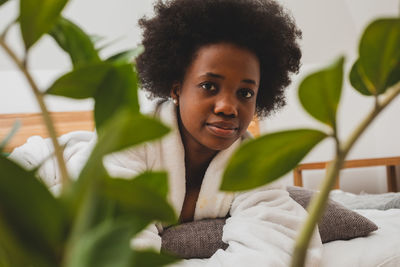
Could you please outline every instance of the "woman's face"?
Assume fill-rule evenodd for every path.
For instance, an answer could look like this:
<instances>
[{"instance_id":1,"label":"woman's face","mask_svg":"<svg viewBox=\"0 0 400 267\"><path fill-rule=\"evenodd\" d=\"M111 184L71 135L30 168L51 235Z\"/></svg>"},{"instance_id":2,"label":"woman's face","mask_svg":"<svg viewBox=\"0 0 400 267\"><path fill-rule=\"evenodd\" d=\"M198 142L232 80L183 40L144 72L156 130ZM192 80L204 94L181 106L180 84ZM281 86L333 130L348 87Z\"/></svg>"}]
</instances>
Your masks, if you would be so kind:
<instances>
[{"instance_id":1,"label":"woman's face","mask_svg":"<svg viewBox=\"0 0 400 267\"><path fill-rule=\"evenodd\" d=\"M260 79L260 68L258 58L250 51L228 43L219 43L200 47L186 72L183 82L175 85L171 92L171 96L178 100L181 133L186 149L203 149L215 151L226 149L244 134L255 113L256 101Z\"/></svg>"}]
</instances>

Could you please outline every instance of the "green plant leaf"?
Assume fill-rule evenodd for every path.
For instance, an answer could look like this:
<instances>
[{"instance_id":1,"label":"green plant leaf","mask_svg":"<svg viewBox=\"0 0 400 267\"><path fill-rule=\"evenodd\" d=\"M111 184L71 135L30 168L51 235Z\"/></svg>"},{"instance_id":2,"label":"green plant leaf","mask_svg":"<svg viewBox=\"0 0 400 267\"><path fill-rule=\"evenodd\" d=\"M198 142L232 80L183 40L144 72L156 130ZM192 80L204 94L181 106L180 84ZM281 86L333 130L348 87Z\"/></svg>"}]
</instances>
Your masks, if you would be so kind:
<instances>
[{"instance_id":1,"label":"green plant leaf","mask_svg":"<svg viewBox=\"0 0 400 267\"><path fill-rule=\"evenodd\" d=\"M0 208L0 266L41 266L49 266L47 267L55 266L56 263L50 261L49 257L44 256L42 253L38 253L35 249L29 248L29 245L24 242L24 240L20 240L15 234L15 229L12 228L6 220L6 215L4 215Z\"/></svg>"},{"instance_id":2,"label":"green plant leaf","mask_svg":"<svg viewBox=\"0 0 400 267\"><path fill-rule=\"evenodd\" d=\"M98 88L94 96L95 101L94 116L97 129L101 129L102 125L110 118L114 115L116 111L123 107L129 108L134 113L139 113L139 105L137 91L137 78L135 73L131 64L125 64L121 65L114 65L107 74Z\"/></svg>"},{"instance_id":3,"label":"green plant leaf","mask_svg":"<svg viewBox=\"0 0 400 267\"><path fill-rule=\"evenodd\" d=\"M137 113L133 113L130 109L122 109L100 129L98 131L98 142L92 154L97 159L107 154L114 152L148 141L157 139L169 132L169 129L157 120Z\"/></svg>"},{"instance_id":4,"label":"green plant leaf","mask_svg":"<svg viewBox=\"0 0 400 267\"><path fill-rule=\"evenodd\" d=\"M369 85L371 88L371 85L366 78L362 68L359 63L358 59L353 65L349 76L350 82L353 87L360 93L364 95L369 96L373 95L373 88L369 89L368 88ZM366 85L369 84L368 86Z\"/></svg>"},{"instance_id":5,"label":"green plant leaf","mask_svg":"<svg viewBox=\"0 0 400 267\"><path fill-rule=\"evenodd\" d=\"M116 38L115 37L112 41L111 39L110 41L105 38L101 39L97 42L96 43L96 47L97 51L99 51L103 50L108 47L109 47L118 42L124 38L121 36ZM102 42L103 40L104 42ZM105 42L106 40L107 42Z\"/></svg>"},{"instance_id":6,"label":"green plant leaf","mask_svg":"<svg viewBox=\"0 0 400 267\"><path fill-rule=\"evenodd\" d=\"M49 33L59 45L62 49L68 53L70 57L74 67L100 62L100 59L96 49L95 48L93 43L88 35L78 26L67 19L60 17L57 22Z\"/></svg>"},{"instance_id":7,"label":"green plant leaf","mask_svg":"<svg viewBox=\"0 0 400 267\"><path fill-rule=\"evenodd\" d=\"M12 129L10 131L4 139L0 141L0 153L3 152L3 151L7 144L12 138L21 126L21 123L18 119L13 125Z\"/></svg>"},{"instance_id":8,"label":"green plant leaf","mask_svg":"<svg viewBox=\"0 0 400 267\"><path fill-rule=\"evenodd\" d=\"M388 87L400 80L400 18L389 18L387 19L379 19L374 21L368 26L364 32L359 45L359 63L369 82L374 86L374 90L378 95L384 93Z\"/></svg>"},{"instance_id":9,"label":"green plant leaf","mask_svg":"<svg viewBox=\"0 0 400 267\"><path fill-rule=\"evenodd\" d=\"M68 1L69 0L20 0L20 27L26 50L27 50L44 34L51 30L57 21L60 16L61 12Z\"/></svg>"},{"instance_id":10,"label":"green plant leaf","mask_svg":"<svg viewBox=\"0 0 400 267\"><path fill-rule=\"evenodd\" d=\"M7 2L9 0L0 0L0 6Z\"/></svg>"},{"instance_id":11,"label":"green plant leaf","mask_svg":"<svg viewBox=\"0 0 400 267\"><path fill-rule=\"evenodd\" d=\"M147 171L143 173L142 173L134 178L135 180L135 184L140 184L147 187L155 192L162 197L166 198L167 197L168 189L168 181L167 176L169 175L165 172L153 172Z\"/></svg>"},{"instance_id":12,"label":"green plant leaf","mask_svg":"<svg viewBox=\"0 0 400 267\"><path fill-rule=\"evenodd\" d=\"M130 241L134 234L142 230L148 223L138 218L136 221L119 219L120 220L106 220L93 229L87 232L78 239L69 255L66 266L69 267L109 267L107 266L123 267L132 266L134 253L130 246Z\"/></svg>"},{"instance_id":13,"label":"green plant leaf","mask_svg":"<svg viewBox=\"0 0 400 267\"><path fill-rule=\"evenodd\" d=\"M106 180L104 185L103 190L107 197L116 201L123 210L128 214L153 221L160 221L172 223L176 223L176 218L174 210L168 203L165 198L165 193L168 189L167 182L167 175L165 174L157 173L153 175L151 173L147 173L143 176L139 176L138 179L126 179L110 178ZM161 181L160 184L161 189L154 189L155 182Z\"/></svg>"},{"instance_id":14,"label":"green plant leaf","mask_svg":"<svg viewBox=\"0 0 400 267\"><path fill-rule=\"evenodd\" d=\"M77 203L82 196L86 194L87 188L93 187L92 185L92 180L97 179L97 180L107 176L106 172L102 164L103 156L110 153L114 152L139 144L146 141L150 141L160 137L167 133L169 129L157 120L135 113L128 109L122 109L111 119L110 119L98 133L98 141L89 158L81 172L77 181L73 186L77 188L68 196L67 194L66 198L70 198L69 202L75 203L73 210L76 210ZM163 188L161 182L159 191Z\"/></svg>"},{"instance_id":15,"label":"green plant leaf","mask_svg":"<svg viewBox=\"0 0 400 267\"><path fill-rule=\"evenodd\" d=\"M340 56L331 66L307 76L300 84L298 93L300 102L306 111L312 116L318 120L334 128L336 127L336 112L340 99L343 80L343 68L344 58Z\"/></svg>"},{"instance_id":16,"label":"green plant leaf","mask_svg":"<svg viewBox=\"0 0 400 267\"><path fill-rule=\"evenodd\" d=\"M87 232L106 220L113 218L113 214L115 213L115 202L104 197L104 196L100 191L100 186L104 180L109 176L100 161L95 164L89 165L93 168L86 168L85 171L82 171L77 181L63 191L60 199L68 213L72 221L70 233L68 237L67 245L65 251L65 255L70 255L77 241Z\"/></svg>"},{"instance_id":17,"label":"green plant leaf","mask_svg":"<svg viewBox=\"0 0 400 267\"><path fill-rule=\"evenodd\" d=\"M13 227L18 238L24 241L24 243L34 250L39 250L44 254L53 256L60 250L64 235L66 224L65 217L60 203L56 200L42 183L30 172L25 170L15 163L4 157L0 157L0 209L9 223Z\"/></svg>"},{"instance_id":18,"label":"green plant leaf","mask_svg":"<svg viewBox=\"0 0 400 267\"><path fill-rule=\"evenodd\" d=\"M87 98L94 97L97 91L102 84L109 72L114 66L109 63L101 62L99 63L80 67L62 76L56 80L46 92L48 94L68 97L78 99L82 99Z\"/></svg>"},{"instance_id":19,"label":"green plant leaf","mask_svg":"<svg viewBox=\"0 0 400 267\"><path fill-rule=\"evenodd\" d=\"M45 93L48 94L68 97L77 99L81 99L93 97L95 100L95 110L94 115L97 128L100 128L108 119L114 115L117 110L123 107L128 107L133 113L139 113L139 105L137 93L137 78L135 73L131 64L115 64L108 62L100 62L95 64L79 67L56 80L53 84Z\"/></svg>"},{"instance_id":20,"label":"green plant leaf","mask_svg":"<svg viewBox=\"0 0 400 267\"><path fill-rule=\"evenodd\" d=\"M112 56L108 58L107 57L107 61L115 63L132 63L135 59L138 56L144 51L144 47L141 45L134 49L129 50L121 52Z\"/></svg>"},{"instance_id":21,"label":"green plant leaf","mask_svg":"<svg viewBox=\"0 0 400 267\"><path fill-rule=\"evenodd\" d=\"M134 258L133 265L131 266L140 267L159 267L168 265L178 261L179 259L176 258L172 256L164 254L160 254L153 251L135 251L134 254Z\"/></svg>"},{"instance_id":22,"label":"green plant leaf","mask_svg":"<svg viewBox=\"0 0 400 267\"><path fill-rule=\"evenodd\" d=\"M312 148L327 136L325 133L316 130L306 129L301 129L297 130L290 130L268 134L256 139L247 142L240 147L230 160L225 170L221 189L227 191L235 191L251 189L271 182L279 178L294 168Z\"/></svg>"}]
</instances>

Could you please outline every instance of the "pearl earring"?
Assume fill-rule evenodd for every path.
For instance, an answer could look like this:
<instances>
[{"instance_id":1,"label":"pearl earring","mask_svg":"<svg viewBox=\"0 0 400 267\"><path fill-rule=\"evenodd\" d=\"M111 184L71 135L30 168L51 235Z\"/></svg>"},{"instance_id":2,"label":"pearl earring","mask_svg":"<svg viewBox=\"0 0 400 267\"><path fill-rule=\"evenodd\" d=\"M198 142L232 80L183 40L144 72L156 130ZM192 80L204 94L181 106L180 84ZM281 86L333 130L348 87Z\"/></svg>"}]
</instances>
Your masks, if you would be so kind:
<instances>
[{"instance_id":1,"label":"pearl earring","mask_svg":"<svg viewBox=\"0 0 400 267\"><path fill-rule=\"evenodd\" d=\"M174 105L178 105L178 101L175 97L173 100Z\"/></svg>"}]
</instances>

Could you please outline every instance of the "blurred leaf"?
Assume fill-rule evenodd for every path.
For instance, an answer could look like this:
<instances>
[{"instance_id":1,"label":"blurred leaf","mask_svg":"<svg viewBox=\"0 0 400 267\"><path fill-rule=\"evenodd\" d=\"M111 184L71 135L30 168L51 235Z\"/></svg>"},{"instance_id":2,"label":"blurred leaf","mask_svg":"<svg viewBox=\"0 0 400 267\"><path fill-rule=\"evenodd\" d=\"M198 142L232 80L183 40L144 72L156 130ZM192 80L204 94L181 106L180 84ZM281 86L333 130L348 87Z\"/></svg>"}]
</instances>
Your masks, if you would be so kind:
<instances>
[{"instance_id":1,"label":"blurred leaf","mask_svg":"<svg viewBox=\"0 0 400 267\"><path fill-rule=\"evenodd\" d=\"M116 112L120 107L128 107L133 113L139 113L139 106L137 92L137 78L135 73L131 64L116 65L109 62L100 62L98 63L80 67L62 76L54 82L52 86L45 92L48 94L63 96L78 99L82 99L92 97L95 99L95 120L97 128L101 128L102 124Z\"/></svg>"},{"instance_id":2,"label":"blurred leaf","mask_svg":"<svg viewBox=\"0 0 400 267\"><path fill-rule=\"evenodd\" d=\"M179 259L175 258L175 257L164 254L160 254L153 251L135 251L134 254L134 264L131 266L144 267L156 267L165 266L173 263L178 261Z\"/></svg>"},{"instance_id":3,"label":"blurred leaf","mask_svg":"<svg viewBox=\"0 0 400 267\"><path fill-rule=\"evenodd\" d=\"M147 141L151 141L161 137L170 131L169 129L156 119L144 116L138 113L134 113L128 109L122 109L111 119L107 121L105 125L98 130L98 142L92 153L95 157L97 159L107 154L121 150Z\"/></svg>"},{"instance_id":4,"label":"blurred leaf","mask_svg":"<svg viewBox=\"0 0 400 267\"><path fill-rule=\"evenodd\" d=\"M78 66L92 63L96 63L100 61L98 54L89 36L80 28L78 26L67 19L60 17L57 22L53 28L50 32L50 34L55 40L58 43L60 47L68 53L70 57L74 67Z\"/></svg>"},{"instance_id":5,"label":"blurred leaf","mask_svg":"<svg viewBox=\"0 0 400 267\"><path fill-rule=\"evenodd\" d=\"M161 196L165 198L166 198L168 191L168 181L167 176L169 175L165 172L153 172L147 171L135 177L135 182L136 184L140 184L147 187L152 189L155 192Z\"/></svg>"},{"instance_id":6,"label":"blurred leaf","mask_svg":"<svg viewBox=\"0 0 400 267\"><path fill-rule=\"evenodd\" d=\"M24 241L20 239L15 235L15 231L6 221L6 216L2 212L0 206L0 266L10 266L8 267L17 266L47 266L49 267L54 266L55 262L49 262L49 257L44 256L40 253L34 249L30 248Z\"/></svg>"},{"instance_id":7,"label":"blurred leaf","mask_svg":"<svg viewBox=\"0 0 400 267\"><path fill-rule=\"evenodd\" d=\"M82 99L87 98L94 97L97 91L102 85L107 76L109 71L113 68L113 64L102 62L96 64L80 67L62 76L56 80L53 84L45 93L48 94L68 97L78 99Z\"/></svg>"},{"instance_id":8,"label":"blurred leaf","mask_svg":"<svg viewBox=\"0 0 400 267\"><path fill-rule=\"evenodd\" d=\"M99 187L102 181L106 179L108 175L102 164L101 160L91 161L89 159L76 182L65 189L60 197L60 199L68 213L69 217L72 218L72 223L71 232L69 236L68 244L81 237L84 233L109 217L109 214L113 212L114 204L103 197L99 191Z\"/></svg>"},{"instance_id":9,"label":"blurred leaf","mask_svg":"<svg viewBox=\"0 0 400 267\"><path fill-rule=\"evenodd\" d=\"M135 145L145 141L149 141L160 137L169 131L168 128L156 120L144 116L140 114L133 113L128 109L123 109L115 115L115 117L107 122L102 131L99 131L98 141L89 158L81 172L77 181L73 186L74 190L68 191L62 196L70 210L71 215L81 211L83 217L89 211L93 210L96 204L90 204L89 189L94 187L95 181L104 180L108 176L102 164L102 160L104 155ZM74 223L82 226L77 227L76 232L80 233L89 223L84 222ZM84 197L88 198L86 208L82 206ZM163 188L161 182L159 191ZM87 217L81 220L86 221Z\"/></svg>"},{"instance_id":10,"label":"blurred leaf","mask_svg":"<svg viewBox=\"0 0 400 267\"><path fill-rule=\"evenodd\" d=\"M388 88L394 85L398 82L400 81L400 59L397 63L397 64L393 69L393 71L389 74L386 85L386 88Z\"/></svg>"},{"instance_id":11,"label":"blurred leaf","mask_svg":"<svg viewBox=\"0 0 400 267\"><path fill-rule=\"evenodd\" d=\"M336 112L340 99L343 80L343 68L344 58L342 56L331 65L331 66L307 76L301 83L299 87L299 99L302 105L309 114L318 120L334 128L336 127Z\"/></svg>"},{"instance_id":12,"label":"blurred leaf","mask_svg":"<svg viewBox=\"0 0 400 267\"><path fill-rule=\"evenodd\" d=\"M140 179L126 179L110 178L106 180L103 189L105 194L111 199L115 200L125 212L126 214L130 214L153 221L160 221L172 223L176 223L176 218L174 210L168 203L165 198L165 192L168 191L167 180L167 174L156 173L154 176L150 173L146 173L144 176L138 177ZM160 185L161 189L154 190L154 183L161 180L162 178Z\"/></svg>"},{"instance_id":13,"label":"blurred leaf","mask_svg":"<svg viewBox=\"0 0 400 267\"><path fill-rule=\"evenodd\" d=\"M69 0L20 0L20 23L21 31L23 38L26 50L27 50L44 34L51 30L57 21L60 16L61 12L68 1Z\"/></svg>"},{"instance_id":14,"label":"blurred leaf","mask_svg":"<svg viewBox=\"0 0 400 267\"><path fill-rule=\"evenodd\" d=\"M0 0L0 6L7 2L9 0Z\"/></svg>"},{"instance_id":15,"label":"blurred leaf","mask_svg":"<svg viewBox=\"0 0 400 267\"><path fill-rule=\"evenodd\" d=\"M0 143L0 152L4 152L3 151L7 144L12 138L21 126L21 123L18 119L13 125L12 129L10 131L7 135Z\"/></svg>"},{"instance_id":16,"label":"blurred leaf","mask_svg":"<svg viewBox=\"0 0 400 267\"><path fill-rule=\"evenodd\" d=\"M294 168L312 148L327 136L325 133L316 130L306 129L300 129L298 130L290 130L268 134L245 143L238 149L230 160L224 174L221 190L232 191L246 190L267 184L279 178Z\"/></svg>"},{"instance_id":17,"label":"blurred leaf","mask_svg":"<svg viewBox=\"0 0 400 267\"><path fill-rule=\"evenodd\" d=\"M103 36L98 35L94 34L90 34L92 35L89 35L89 37L92 42L93 43L95 44L105 39L105 37Z\"/></svg>"},{"instance_id":18,"label":"blurred leaf","mask_svg":"<svg viewBox=\"0 0 400 267\"><path fill-rule=\"evenodd\" d=\"M92 230L84 234L76 243L73 247L73 249L67 260L66 267L106 267L110 266L117 267L125 267L132 266L133 252L130 246L130 241L134 234L142 230L148 222L139 219L135 221L129 220L106 220Z\"/></svg>"},{"instance_id":19,"label":"blurred leaf","mask_svg":"<svg viewBox=\"0 0 400 267\"><path fill-rule=\"evenodd\" d=\"M60 204L47 189L47 188L38 181L34 175L6 158L0 157L0 207L6 219L15 230L15 234L19 236L17 237L21 240L33 250L39 250L45 254L54 256L61 249L61 245L64 238L64 232L66 227L64 214Z\"/></svg>"},{"instance_id":20,"label":"blurred leaf","mask_svg":"<svg viewBox=\"0 0 400 267\"><path fill-rule=\"evenodd\" d=\"M389 19L379 19L372 22L365 30L361 39L359 47L359 63L367 78L375 88L377 94L381 94L385 92L387 88L400 80L400 18L391 18Z\"/></svg>"},{"instance_id":21,"label":"blurred leaf","mask_svg":"<svg viewBox=\"0 0 400 267\"><path fill-rule=\"evenodd\" d=\"M357 60L352 67L349 78L352 86L360 93L364 95L369 96L373 95L374 88L371 84L366 78L361 66L360 67L359 60ZM372 89L368 89L367 85L368 83L368 86Z\"/></svg>"},{"instance_id":22,"label":"blurred leaf","mask_svg":"<svg viewBox=\"0 0 400 267\"><path fill-rule=\"evenodd\" d=\"M94 96L95 100L95 109L94 114L96 126L97 129L101 129L102 125L110 118L114 115L116 111L123 107L128 107L133 113L139 113L139 105L137 91L137 78L135 73L131 64L125 64L121 65L116 65L111 68L99 86Z\"/></svg>"},{"instance_id":23,"label":"blurred leaf","mask_svg":"<svg viewBox=\"0 0 400 267\"><path fill-rule=\"evenodd\" d=\"M107 43L97 45L96 47L97 51L100 51L118 42L122 39L124 38L120 36L120 37L114 39L110 41L105 42ZM105 40L105 38L101 40L99 40L99 42Z\"/></svg>"},{"instance_id":24,"label":"blurred leaf","mask_svg":"<svg viewBox=\"0 0 400 267\"><path fill-rule=\"evenodd\" d=\"M141 45L134 49L129 50L121 52L110 57L106 60L108 61L116 63L132 63L135 59L137 57L144 51L144 47Z\"/></svg>"}]
</instances>

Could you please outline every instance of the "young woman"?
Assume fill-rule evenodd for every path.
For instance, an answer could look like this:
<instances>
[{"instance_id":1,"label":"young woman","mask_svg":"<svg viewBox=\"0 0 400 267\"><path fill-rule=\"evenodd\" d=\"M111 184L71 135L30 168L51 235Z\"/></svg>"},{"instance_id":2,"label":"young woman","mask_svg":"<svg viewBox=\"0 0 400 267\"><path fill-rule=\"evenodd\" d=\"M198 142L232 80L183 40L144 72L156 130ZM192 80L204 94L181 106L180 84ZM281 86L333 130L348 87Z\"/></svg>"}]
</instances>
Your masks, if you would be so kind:
<instances>
[{"instance_id":1,"label":"young woman","mask_svg":"<svg viewBox=\"0 0 400 267\"><path fill-rule=\"evenodd\" d=\"M169 174L169 200L179 217L181 223L230 216L223 229L223 241L229 245L226 250L219 249L210 259L192 259L181 262L183 266L288 266L297 233L306 216L305 210L290 198L287 192L277 184L260 189L239 194L235 194L219 191L223 170L232 153L249 135L246 130L254 115L264 116L284 105L284 89L290 82L290 74L298 71L301 54L297 41L301 34L292 20L277 3L271 0L175 0L164 3L160 1L155 4L155 17L142 19L138 22L144 31L143 42L145 50L136 61L142 87L154 96L163 99L152 114L171 127L171 133L163 139L108 156L105 160L105 166L112 176L131 177L146 170L167 170ZM163 226L154 223L133 240L132 245L138 248L152 247L160 251ZM307 266L317 266L321 255L321 242L317 231L308 252ZM88 154L87 150L69 159L68 165L72 166Z\"/></svg>"}]
</instances>

